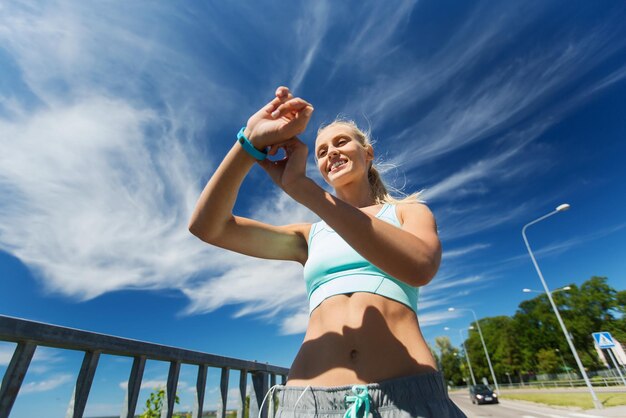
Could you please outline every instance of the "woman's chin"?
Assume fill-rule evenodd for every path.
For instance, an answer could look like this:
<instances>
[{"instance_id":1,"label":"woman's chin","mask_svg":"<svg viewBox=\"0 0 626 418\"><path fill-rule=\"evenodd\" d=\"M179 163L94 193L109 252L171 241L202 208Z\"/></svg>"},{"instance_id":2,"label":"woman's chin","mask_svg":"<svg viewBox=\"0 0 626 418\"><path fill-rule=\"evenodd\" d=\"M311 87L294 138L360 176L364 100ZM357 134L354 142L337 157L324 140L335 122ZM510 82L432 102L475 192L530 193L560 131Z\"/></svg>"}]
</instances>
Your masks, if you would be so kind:
<instances>
[{"instance_id":1,"label":"woman's chin","mask_svg":"<svg viewBox=\"0 0 626 418\"><path fill-rule=\"evenodd\" d=\"M338 172L329 174L327 182L332 186L335 188L340 187L349 183L350 181L350 177L347 172L343 172L343 170Z\"/></svg>"}]
</instances>

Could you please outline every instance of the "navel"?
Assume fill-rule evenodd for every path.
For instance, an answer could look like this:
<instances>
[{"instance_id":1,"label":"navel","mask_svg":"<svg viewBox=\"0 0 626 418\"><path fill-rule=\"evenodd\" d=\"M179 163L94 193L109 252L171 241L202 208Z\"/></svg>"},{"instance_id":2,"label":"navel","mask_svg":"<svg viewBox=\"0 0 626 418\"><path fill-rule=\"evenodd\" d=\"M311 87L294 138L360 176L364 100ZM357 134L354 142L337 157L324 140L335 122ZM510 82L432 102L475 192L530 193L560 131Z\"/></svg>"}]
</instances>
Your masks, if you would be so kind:
<instances>
[{"instance_id":1,"label":"navel","mask_svg":"<svg viewBox=\"0 0 626 418\"><path fill-rule=\"evenodd\" d=\"M356 349L352 349L350 353L350 358L352 361L356 361L358 355L358 351Z\"/></svg>"}]
</instances>

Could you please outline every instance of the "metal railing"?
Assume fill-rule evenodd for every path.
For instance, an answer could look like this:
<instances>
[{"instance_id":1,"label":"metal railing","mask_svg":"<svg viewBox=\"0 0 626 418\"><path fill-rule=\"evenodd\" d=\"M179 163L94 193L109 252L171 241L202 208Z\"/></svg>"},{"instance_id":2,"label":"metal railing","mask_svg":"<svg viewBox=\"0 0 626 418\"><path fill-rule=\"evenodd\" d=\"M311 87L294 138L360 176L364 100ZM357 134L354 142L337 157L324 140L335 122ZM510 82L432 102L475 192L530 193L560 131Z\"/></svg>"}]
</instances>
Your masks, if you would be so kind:
<instances>
[{"instance_id":1,"label":"metal railing","mask_svg":"<svg viewBox=\"0 0 626 418\"><path fill-rule=\"evenodd\" d=\"M524 381L523 383L518 382L510 383L500 383L499 386L504 389L547 389L570 388L583 388L587 385L584 379L577 378L575 379L543 380ZM616 377L608 377L598 376L590 379L594 388L624 387L622 380ZM454 390L465 390L469 387L467 385L450 387Z\"/></svg>"},{"instance_id":2,"label":"metal railing","mask_svg":"<svg viewBox=\"0 0 626 418\"><path fill-rule=\"evenodd\" d=\"M134 418L146 360L169 361L169 370L161 414L161 418L172 418L181 364L197 365L198 369L196 385L196 397L192 415L195 418L202 418L208 367L221 369L219 400L220 412L217 418L225 418L226 412L230 370L239 370L239 385L237 417L244 418L248 373L252 377L253 388L259 410L263 399L270 386L275 385L277 376L281 376L281 384L285 383L289 369L262 363L215 355L168 346L53 325L17 318L0 315L0 341L18 343L11 360L6 369L0 388L0 418L8 418L34 354L37 347L41 346L80 351L84 352L83 360L69 404L66 417L78 418L83 416L100 355L104 354L134 358L120 418ZM267 418L268 410L266 406L261 412L263 418Z\"/></svg>"},{"instance_id":3,"label":"metal railing","mask_svg":"<svg viewBox=\"0 0 626 418\"><path fill-rule=\"evenodd\" d=\"M575 379L547 380L539 380L521 383L504 384L500 385L509 388L536 388L541 389L558 388L562 388L566 387L570 388L585 387L587 383L582 379L579 378ZM621 379L613 377L602 377L598 378L590 378L591 382L594 387L600 387L623 386Z\"/></svg>"}]
</instances>

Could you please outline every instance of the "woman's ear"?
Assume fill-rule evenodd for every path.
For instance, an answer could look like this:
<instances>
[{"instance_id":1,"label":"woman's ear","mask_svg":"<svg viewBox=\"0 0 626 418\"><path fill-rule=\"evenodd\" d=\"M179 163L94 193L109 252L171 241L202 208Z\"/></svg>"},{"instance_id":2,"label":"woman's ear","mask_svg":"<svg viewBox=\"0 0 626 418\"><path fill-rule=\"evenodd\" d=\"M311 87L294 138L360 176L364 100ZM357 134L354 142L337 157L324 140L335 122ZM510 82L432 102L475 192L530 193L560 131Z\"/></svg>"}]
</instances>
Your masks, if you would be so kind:
<instances>
[{"instance_id":1,"label":"woman's ear","mask_svg":"<svg viewBox=\"0 0 626 418\"><path fill-rule=\"evenodd\" d=\"M373 161L374 159L374 151L372 145L368 145L366 148L367 157L367 161Z\"/></svg>"}]
</instances>

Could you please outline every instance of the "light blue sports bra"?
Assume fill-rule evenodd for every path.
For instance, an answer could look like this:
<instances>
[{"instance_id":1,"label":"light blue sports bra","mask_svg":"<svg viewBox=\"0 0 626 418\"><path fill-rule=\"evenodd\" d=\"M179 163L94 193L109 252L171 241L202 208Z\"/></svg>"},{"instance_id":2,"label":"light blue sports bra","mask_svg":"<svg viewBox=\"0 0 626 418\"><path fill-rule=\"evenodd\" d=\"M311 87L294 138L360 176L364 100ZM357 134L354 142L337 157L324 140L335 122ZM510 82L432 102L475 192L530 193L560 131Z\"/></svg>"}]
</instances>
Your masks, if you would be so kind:
<instances>
[{"instance_id":1,"label":"light blue sports bra","mask_svg":"<svg viewBox=\"0 0 626 418\"><path fill-rule=\"evenodd\" d=\"M365 292L377 294L399 302L417 312L418 289L392 277L372 264L359 254L322 220L311 225L308 242L308 259L304 267L304 275L309 301L309 312L311 312L328 297L336 295L357 292ZM385 204L375 217L397 226L402 227L395 211L395 205Z\"/></svg>"}]
</instances>

